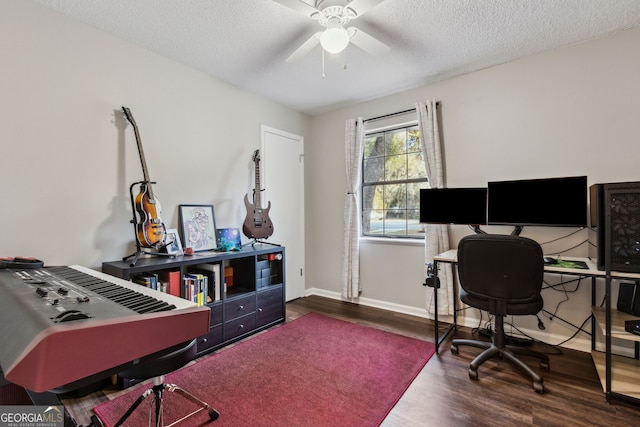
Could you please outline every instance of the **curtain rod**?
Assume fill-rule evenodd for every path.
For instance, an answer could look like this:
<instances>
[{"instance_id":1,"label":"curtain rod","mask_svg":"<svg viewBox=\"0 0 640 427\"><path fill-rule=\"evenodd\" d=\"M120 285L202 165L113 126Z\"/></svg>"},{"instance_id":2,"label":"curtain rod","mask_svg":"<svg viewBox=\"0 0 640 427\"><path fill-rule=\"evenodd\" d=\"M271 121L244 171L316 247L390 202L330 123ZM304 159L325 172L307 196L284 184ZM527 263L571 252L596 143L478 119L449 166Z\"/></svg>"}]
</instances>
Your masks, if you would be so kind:
<instances>
[{"instance_id":1,"label":"curtain rod","mask_svg":"<svg viewBox=\"0 0 640 427\"><path fill-rule=\"evenodd\" d=\"M363 120L363 123L366 122L378 120L408 113L413 112L417 110L414 108L406 110L397 112L384 115ZM440 105L440 101L436 101L436 105Z\"/></svg>"},{"instance_id":2,"label":"curtain rod","mask_svg":"<svg viewBox=\"0 0 640 427\"><path fill-rule=\"evenodd\" d=\"M398 112L388 114L376 117L363 120L363 122L366 122L373 121L386 118L404 114L412 112L414 112L417 110L414 108L412 109L406 110Z\"/></svg>"}]
</instances>

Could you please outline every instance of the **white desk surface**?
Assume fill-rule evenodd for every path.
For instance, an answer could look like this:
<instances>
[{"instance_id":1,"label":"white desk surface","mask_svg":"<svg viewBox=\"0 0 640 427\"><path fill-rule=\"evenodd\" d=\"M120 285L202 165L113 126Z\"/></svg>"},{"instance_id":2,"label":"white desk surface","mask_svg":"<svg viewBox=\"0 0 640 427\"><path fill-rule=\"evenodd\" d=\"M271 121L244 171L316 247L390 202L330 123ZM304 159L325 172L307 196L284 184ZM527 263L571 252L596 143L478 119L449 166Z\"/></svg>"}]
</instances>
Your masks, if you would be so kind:
<instances>
[{"instance_id":1,"label":"white desk surface","mask_svg":"<svg viewBox=\"0 0 640 427\"><path fill-rule=\"evenodd\" d=\"M606 271L602 270L598 270L596 265L592 260L588 258L568 256L567 258L554 256L552 257L557 258L564 259L568 261L582 261L586 263L589 269L568 268L564 268L546 264L544 268L545 272L554 273L602 277L606 277ZM457 249L451 249L447 251L434 256L434 260L438 262L451 263L457 263ZM620 278L636 280L640 280L640 273L632 273L612 271L611 276L616 278Z\"/></svg>"}]
</instances>

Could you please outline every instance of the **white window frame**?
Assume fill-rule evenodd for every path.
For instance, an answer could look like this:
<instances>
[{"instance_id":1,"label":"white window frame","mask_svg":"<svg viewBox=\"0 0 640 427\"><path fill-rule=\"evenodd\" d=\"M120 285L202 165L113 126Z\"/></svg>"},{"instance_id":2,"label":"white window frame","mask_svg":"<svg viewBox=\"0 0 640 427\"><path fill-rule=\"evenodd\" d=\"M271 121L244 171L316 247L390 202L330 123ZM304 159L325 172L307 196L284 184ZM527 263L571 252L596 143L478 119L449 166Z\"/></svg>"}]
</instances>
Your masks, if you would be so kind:
<instances>
[{"instance_id":1,"label":"white window frame","mask_svg":"<svg viewBox=\"0 0 640 427\"><path fill-rule=\"evenodd\" d=\"M361 239L372 240L377 240L387 242L399 241L410 242L417 242L424 239L424 225L416 223L419 230L417 234L408 234L410 229L415 229L415 227L411 227L407 218L407 212L413 211L413 217L417 222L419 214L419 199L415 206L409 207L405 205L399 209L400 218L392 218L399 214L393 209L385 209L385 207L376 207L376 209L369 209L369 206L365 206L365 193L367 187L379 185L389 185L387 183L402 185L418 183L424 183L424 188L429 188L426 173L424 177L418 178L412 178L394 181L373 181L365 183L366 175L366 162L363 154L362 165L362 176L360 182L360 198L359 198L361 217L360 216L361 234ZM365 139L370 135L379 133L388 132L395 130L412 128L418 126L417 120L412 120L367 130L365 133ZM387 220L401 219L404 215L404 234L399 235L387 232L386 229ZM367 224L367 215L369 215L369 224L371 220L382 221L382 233L371 233L370 228L364 229ZM388 155L385 153L380 157L384 158ZM422 136L419 143L423 144ZM371 215L376 215L375 220ZM421 149L421 154L425 152Z\"/></svg>"}]
</instances>

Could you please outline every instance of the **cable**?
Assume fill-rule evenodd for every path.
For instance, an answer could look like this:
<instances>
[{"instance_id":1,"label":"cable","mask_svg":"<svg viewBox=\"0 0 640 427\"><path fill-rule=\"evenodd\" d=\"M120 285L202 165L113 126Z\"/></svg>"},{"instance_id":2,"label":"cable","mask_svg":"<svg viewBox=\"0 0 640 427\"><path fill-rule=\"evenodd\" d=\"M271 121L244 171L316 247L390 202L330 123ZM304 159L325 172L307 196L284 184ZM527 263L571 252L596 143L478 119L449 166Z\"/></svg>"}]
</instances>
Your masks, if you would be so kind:
<instances>
[{"instance_id":1,"label":"cable","mask_svg":"<svg viewBox=\"0 0 640 427\"><path fill-rule=\"evenodd\" d=\"M557 313L561 305L565 302L569 300L569 298L568 293L566 289L564 289L561 291L558 290L554 288L551 288L559 292L563 292L564 294L564 299L558 302L555 308L554 313L549 317L550 321ZM559 284L562 285L564 288L564 285L563 284Z\"/></svg>"},{"instance_id":2,"label":"cable","mask_svg":"<svg viewBox=\"0 0 640 427\"><path fill-rule=\"evenodd\" d=\"M521 336L529 340L529 343L538 343L550 347L556 351L554 353L546 352L544 354L555 355L559 355L563 354L561 350L556 347L559 345L553 345L537 339L527 334L522 331L511 322L506 322L511 328L516 330ZM512 340L517 337L511 336ZM507 337L510 338L510 336ZM522 338L519 339L522 340Z\"/></svg>"},{"instance_id":3,"label":"cable","mask_svg":"<svg viewBox=\"0 0 640 427\"><path fill-rule=\"evenodd\" d=\"M579 276L578 278L566 281L561 277L561 282L552 286L545 281L547 285L544 289L551 289L559 292L563 292L565 297L562 301L558 302L555 308L553 313L543 309L543 313L551 320L554 318L558 318L566 323L568 323L557 315L561 305L565 302L569 300L569 293L573 293L577 292L581 284L581 280L585 278L584 276ZM573 282L577 282L575 288L571 290L566 289L565 284L575 283ZM561 289L557 289L557 287L561 287ZM575 324L571 326L576 327Z\"/></svg>"},{"instance_id":4,"label":"cable","mask_svg":"<svg viewBox=\"0 0 640 427\"><path fill-rule=\"evenodd\" d=\"M511 322L505 322L505 324L516 330L521 336L527 339L532 343L538 343L555 349L556 353L545 353L552 355L556 354L560 355L563 354L561 349L557 348L570 341L576 337L581 332L591 337L592 333L584 329L584 325L594 316L590 315L578 326L542 308L541 312L551 320L555 318L565 323L575 329L575 332L565 340L557 344L551 344L535 338L525 333ZM489 337L493 336L492 321L493 317L491 314L485 322L483 319L483 311L478 309L480 316L477 327L472 328L472 334L478 334ZM506 337L518 345L523 345L523 341L517 342L522 339L511 334ZM546 330L546 327L538 315L535 315L540 330ZM484 329L482 326L484 321ZM557 306L556 313L559 306Z\"/></svg>"},{"instance_id":5,"label":"cable","mask_svg":"<svg viewBox=\"0 0 640 427\"><path fill-rule=\"evenodd\" d=\"M571 247L564 249L564 250L551 253L547 254L548 255L560 255L571 250L576 248L584 244L584 243L588 243L588 239L586 239Z\"/></svg>"},{"instance_id":6,"label":"cable","mask_svg":"<svg viewBox=\"0 0 640 427\"><path fill-rule=\"evenodd\" d=\"M546 329L545 326L540 318L536 315L537 321L538 321L538 325L537 325L540 330L544 330Z\"/></svg>"},{"instance_id":7,"label":"cable","mask_svg":"<svg viewBox=\"0 0 640 427\"><path fill-rule=\"evenodd\" d=\"M590 336L591 336L591 332L585 331L587 330L582 329L586 321L584 322L579 326L577 326L566 320L560 317L556 316L553 316L556 318L565 323L578 330L578 332L582 331L584 333ZM549 314L550 315L552 314L543 308L542 312ZM589 315L586 320L589 320L592 316L593 315Z\"/></svg>"},{"instance_id":8,"label":"cable","mask_svg":"<svg viewBox=\"0 0 640 427\"><path fill-rule=\"evenodd\" d=\"M578 278L566 281L562 281L556 284L549 284L545 279L544 284L545 282L546 286L542 287L542 290L549 289L555 290L559 292L572 293L577 292L578 289L581 281L584 277L585 276L581 276ZM576 289L572 290L566 290L563 285L578 282ZM562 291L555 289L559 286L563 287Z\"/></svg>"},{"instance_id":9,"label":"cable","mask_svg":"<svg viewBox=\"0 0 640 427\"><path fill-rule=\"evenodd\" d=\"M529 339L533 342L539 343L553 348L558 352L553 354L563 354L561 349L557 347L559 347L573 339L581 332L585 333L590 336L592 334L583 329L583 326L593 317L590 314L583 322L580 326L576 326L566 321L565 322L577 329L570 337L563 341L557 344L550 344L532 337L521 331L521 330L511 323L507 323L517 331L523 336ZM546 353L551 354L553 353Z\"/></svg>"},{"instance_id":10,"label":"cable","mask_svg":"<svg viewBox=\"0 0 640 427\"><path fill-rule=\"evenodd\" d=\"M593 315L589 315L582 323L579 327L570 322L557 316L554 316L558 319L574 328L575 332L569 337L565 340L557 344L550 344L532 337L521 330L511 322L507 322L505 323L514 329L522 336L528 339L532 342L536 342L553 348L558 352L553 354L562 354L562 350L556 348L559 347L573 339L581 332L591 337L592 333L584 329L584 325L591 319L592 319ZM543 330L544 326L540 318L536 315L538 322L538 327ZM544 309L541 311L548 314L552 314ZM543 328L539 327L542 323Z\"/></svg>"},{"instance_id":11,"label":"cable","mask_svg":"<svg viewBox=\"0 0 640 427\"><path fill-rule=\"evenodd\" d=\"M546 242L540 243L540 245L544 245L548 244L567 238L584 230L585 228L586 227L581 227L581 228L566 235Z\"/></svg>"},{"instance_id":12,"label":"cable","mask_svg":"<svg viewBox=\"0 0 640 427\"><path fill-rule=\"evenodd\" d=\"M556 242L570 237L587 229L586 227L582 227L578 229L565 235L559 237L548 241L540 243L541 246L547 245ZM584 244L585 243L590 243L588 238L569 248L559 251L552 253L547 254L549 255L558 255L563 254Z\"/></svg>"},{"instance_id":13,"label":"cable","mask_svg":"<svg viewBox=\"0 0 640 427\"><path fill-rule=\"evenodd\" d=\"M583 332L590 336L592 334L588 332L583 329L583 326L594 316L590 315L583 322L580 326L581 327L577 327L578 330L571 336L565 340L557 344L557 346L561 346L576 337L578 333L582 331Z\"/></svg>"}]
</instances>

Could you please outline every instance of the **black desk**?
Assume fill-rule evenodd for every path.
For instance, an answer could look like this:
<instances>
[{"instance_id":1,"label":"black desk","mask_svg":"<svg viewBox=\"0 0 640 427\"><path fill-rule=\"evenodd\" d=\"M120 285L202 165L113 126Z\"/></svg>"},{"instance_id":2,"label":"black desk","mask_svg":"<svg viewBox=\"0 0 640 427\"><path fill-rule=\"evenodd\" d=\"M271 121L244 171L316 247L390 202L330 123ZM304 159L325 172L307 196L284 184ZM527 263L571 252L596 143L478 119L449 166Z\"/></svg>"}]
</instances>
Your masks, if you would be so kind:
<instances>
[{"instance_id":1,"label":"black desk","mask_svg":"<svg viewBox=\"0 0 640 427\"><path fill-rule=\"evenodd\" d=\"M593 315L591 324L592 326L591 343L592 356L608 401L615 398L640 405L640 336L629 333L624 330L624 321L638 318L612 309L611 304L611 280L628 280L640 283L640 274L614 271L609 272L598 270L596 265L590 258L568 257L573 260L586 262L588 269L564 268L553 265L545 265L545 273L567 275L591 279L592 289L591 303ZM434 321L436 353L439 353L439 346L457 326L457 309L453 313L453 322L441 336L439 331L437 287L434 287ZM634 342L635 350L635 358L613 355L611 351L611 337ZM434 256L434 273L437 277L439 263L457 264L457 249L453 249ZM605 308L596 306L596 282L598 278L604 279L605 285ZM597 351L595 333L597 326L605 338L605 352ZM454 305L458 297L458 286L456 281L454 288ZM615 364L615 373L611 368Z\"/></svg>"}]
</instances>

